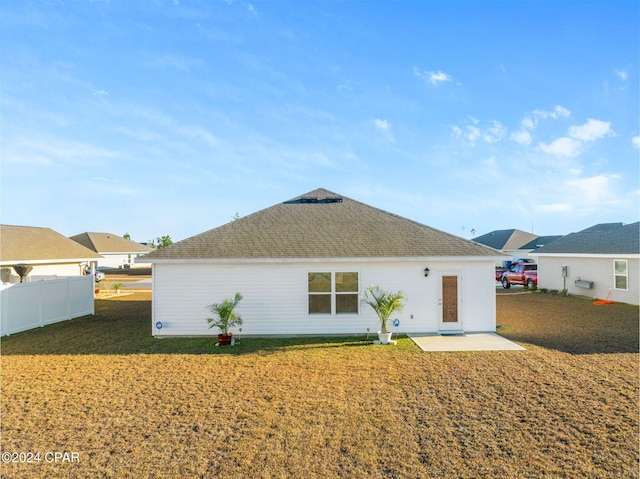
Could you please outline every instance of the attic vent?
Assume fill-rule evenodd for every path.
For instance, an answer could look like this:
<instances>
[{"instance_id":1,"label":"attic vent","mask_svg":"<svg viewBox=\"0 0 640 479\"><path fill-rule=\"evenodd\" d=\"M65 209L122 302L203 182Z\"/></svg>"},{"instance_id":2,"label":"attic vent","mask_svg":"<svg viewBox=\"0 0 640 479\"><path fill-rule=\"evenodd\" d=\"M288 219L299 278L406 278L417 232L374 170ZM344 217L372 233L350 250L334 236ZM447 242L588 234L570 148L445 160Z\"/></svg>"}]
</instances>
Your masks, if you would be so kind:
<instances>
[{"instance_id":1,"label":"attic vent","mask_svg":"<svg viewBox=\"0 0 640 479\"><path fill-rule=\"evenodd\" d=\"M306 204L310 203L319 204L336 203L340 203L344 200L342 198L338 197L323 198L319 199L316 197L303 197L301 198L295 199L283 202L283 204Z\"/></svg>"}]
</instances>

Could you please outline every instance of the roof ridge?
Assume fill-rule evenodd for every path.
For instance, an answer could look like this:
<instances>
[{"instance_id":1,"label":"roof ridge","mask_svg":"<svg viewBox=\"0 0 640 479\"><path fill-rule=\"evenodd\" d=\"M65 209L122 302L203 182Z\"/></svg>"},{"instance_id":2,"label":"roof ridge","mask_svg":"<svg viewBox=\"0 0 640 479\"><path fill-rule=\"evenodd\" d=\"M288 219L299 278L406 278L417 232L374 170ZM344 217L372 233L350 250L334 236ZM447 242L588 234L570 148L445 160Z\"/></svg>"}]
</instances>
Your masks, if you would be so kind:
<instances>
[{"instance_id":1,"label":"roof ridge","mask_svg":"<svg viewBox=\"0 0 640 479\"><path fill-rule=\"evenodd\" d=\"M494 257L501 254L495 249L432 227L420 222L323 188L317 188L286 201L280 202L150 253L149 259L198 258L354 258L458 256ZM341 198L343 201L325 201L299 202L294 200L304 198Z\"/></svg>"}]
</instances>

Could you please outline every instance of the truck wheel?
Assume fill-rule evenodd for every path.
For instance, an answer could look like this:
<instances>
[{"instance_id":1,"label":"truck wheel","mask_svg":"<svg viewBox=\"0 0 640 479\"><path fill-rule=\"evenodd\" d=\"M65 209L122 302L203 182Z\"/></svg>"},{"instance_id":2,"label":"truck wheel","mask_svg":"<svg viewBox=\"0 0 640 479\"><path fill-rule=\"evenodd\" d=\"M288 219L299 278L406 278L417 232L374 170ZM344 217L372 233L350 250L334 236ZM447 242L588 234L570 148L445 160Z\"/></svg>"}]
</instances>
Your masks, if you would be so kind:
<instances>
[{"instance_id":1,"label":"truck wheel","mask_svg":"<svg viewBox=\"0 0 640 479\"><path fill-rule=\"evenodd\" d=\"M503 277L502 280L502 284L504 289L508 289L510 288L510 284L507 278Z\"/></svg>"},{"instance_id":2,"label":"truck wheel","mask_svg":"<svg viewBox=\"0 0 640 479\"><path fill-rule=\"evenodd\" d=\"M532 289L534 289L535 288L535 284L533 280L532 279L528 279L527 282L527 288Z\"/></svg>"}]
</instances>

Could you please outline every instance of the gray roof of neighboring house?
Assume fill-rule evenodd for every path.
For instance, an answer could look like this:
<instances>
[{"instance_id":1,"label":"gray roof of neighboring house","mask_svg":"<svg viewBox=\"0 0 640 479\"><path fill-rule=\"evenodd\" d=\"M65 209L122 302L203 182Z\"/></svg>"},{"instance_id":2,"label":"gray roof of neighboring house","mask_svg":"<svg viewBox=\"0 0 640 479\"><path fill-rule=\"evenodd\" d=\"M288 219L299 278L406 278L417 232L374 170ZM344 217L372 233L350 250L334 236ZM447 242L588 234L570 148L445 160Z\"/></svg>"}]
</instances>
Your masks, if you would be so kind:
<instances>
[{"instance_id":1,"label":"gray roof of neighboring house","mask_svg":"<svg viewBox=\"0 0 640 479\"><path fill-rule=\"evenodd\" d=\"M318 189L287 201L275 205L187 239L159 249L145 256L145 260L165 259L244 258L338 258L463 256L474 257L491 257L500 256L499 252L484 246L342 196L324 189Z\"/></svg>"},{"instance_id":2,"label":"gray roof of neighboring house","mask_svg":"<svg viewBox=\"0 0 640 479\"><path fill-rule=\"evenodd\" d=\"M66 260L80 261L103 258L96 253L49 228L6 225L0 225L0 261L5 264L11 263L58 262Z\"/></svg>"},{"instance_id":3,"label":"gray roof of neighboring house","mask_svg":"<svg viewBox=\"0 0 640 479\"><path fill-rule=\"evenodd\" d=\"M612 223L596 225L581 231L564 236L537 250L534 254L640 254L640 221L632 224Z\"/></svg>"},{"instance_id":4,"label":"gray roof of neighboring house","mask_svg":"<svg viewBox=\"0 0 640 479\"><path fill-rule=\"evenodd\" d=\"M554 235L550 236L540 236L528 243L523 245L518 249L523 249L530 250L540 248L547 245L552 242L562 237L562 235Z\"/></svg>"},{"instance_id":5,"label":"gray roof of neighboring house","mask_svg":"<svg viewBox=\"0 0 640 479\"><path fill-rule=\"evenodd\" d=\"M497 230L472 239L474 241L499 250L512 250L521 249L522 246L538 238L538 236L518 229L508 229L506 230Z\"/></svg>"},{"instance_id":6,"label":"gray roof of neighboring house","mask_svg":"<svg viewBox=\"0 0 640 479\"><path fill-rule=\"evenodd\" d=\"M135 253L148 253L155 249L148 246L140 244L117 235L106 233L87 232L69 237L76 242L96 252L106 254L111 254L118 253L122 254Z\"/></svg>"}]
</instances>

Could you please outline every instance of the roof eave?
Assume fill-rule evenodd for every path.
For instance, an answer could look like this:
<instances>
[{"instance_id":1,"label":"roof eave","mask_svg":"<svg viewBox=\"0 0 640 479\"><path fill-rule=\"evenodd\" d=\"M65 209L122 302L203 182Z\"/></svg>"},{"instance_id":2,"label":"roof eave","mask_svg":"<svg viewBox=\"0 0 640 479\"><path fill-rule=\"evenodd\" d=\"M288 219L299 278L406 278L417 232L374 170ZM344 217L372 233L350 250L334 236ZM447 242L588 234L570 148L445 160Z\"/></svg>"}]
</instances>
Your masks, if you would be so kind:
<instances>
[{"instance_id":1,"label":"roof eave","mask_svg":"<svg viewBox=\"0 0 640 479\"><path fill-rule=\"evenodd\" d=\"M534 251L528 254L531 256L548 257L579 257L602 258L621 258L640 259L640 254L628 253L538 253Z\"/></svg>"},{"instance_id":2,"label":"roof eave","mask_svg":"<svg viewBox=\"0 0 640 479\"><path fill-rule=\"evenodd\" d=\"M426 256L404 257L332 257L310 258L148 258L142 257L134 259L134 262L140 262L158 264L237 264L262 263L340 263L347 262L356 263L407 262L428 261L449 262L453 261L474 262L482 262L499 260L510 257L506 255L497 255L495 256Z\"/></svg>"},{"instance_id":3,"label":"roof eave","mask_svg":"<svg viewBox=\"0 0 640 479\"><path fill-rule=\"evenodd\" d=\"M77 263L94 261L102 258L101 256L99 257L73 258L61 259L18 259L0 260L0 266L10 266L18 264L30 264L34 265L47 264L56 264Z\"/></svg>"}]
</instances>

